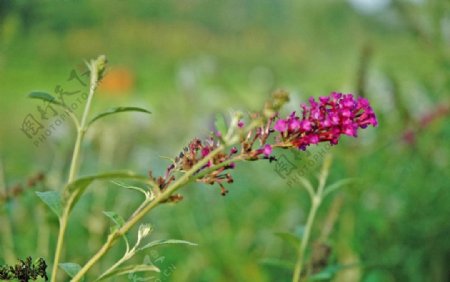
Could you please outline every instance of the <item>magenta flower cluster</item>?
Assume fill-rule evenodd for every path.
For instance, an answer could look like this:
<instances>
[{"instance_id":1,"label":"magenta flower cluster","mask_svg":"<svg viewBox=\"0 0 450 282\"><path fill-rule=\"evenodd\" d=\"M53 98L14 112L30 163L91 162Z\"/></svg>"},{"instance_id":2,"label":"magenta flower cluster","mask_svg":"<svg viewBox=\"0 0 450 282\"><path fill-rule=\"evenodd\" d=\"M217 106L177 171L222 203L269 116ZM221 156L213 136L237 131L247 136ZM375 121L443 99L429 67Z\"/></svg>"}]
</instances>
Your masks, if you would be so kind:
<instances>
[{"instance_id":1,"label":"magenta flower cluster","mask_svg":"<svg viewBox=\"0 0 450 282\"><path fill-rule=\"evenodd\" d=\"M296 115L296 112L291 113L286 119L278 119L274 126L274 130L280 132L281 143L280 147L295 147L304 151L307 146L321 142L329 141L333 146L338 143L339 138L342 134L357 137L358 128L366 128L368 125L377 126L377 119L367 99L360 97L356 99L352 94L344 94L333 92L330 96L320 97L317 102L314 98L309 98L309 105L303 104L301 106L302 110L300 115Z\"/></svg>"},{"instance_id":2,"label":"magenta flower cluster","mask_svg":"<svg viewBox=\"0 0 450 282\"><path fill-rule=\"evenodd\" d=\"M271 162L277 160L272 154L274 148L294 148L304 150L310 145L322 142L329 142L333 145L337 144L342 134L357 137L358 128L365 128L370 125L377 126L377 119L367 99L361 97L356 98L351 94L345 94L333 92L328 96L320 97L317 101L313 98L309 98L309 105L305 104L300 105L301 111L298 116L294 111L285 119L279 118L279 110L281 106L274 102L266 104L265 123L244 133L240 141L240 146L231 148L228 152L224 151L217 154L195 174L208 170L207 174L203 173L196 181L208 184L218 184L221 189L221 194L225 195L228 191L223 184L234 182L230 170L235 169L235 160L247 160L251 161L265 159ZM221 133L217 131L204 141L197 138L191 141L168 168L164 177L152 178L163 191L177 176L176 172L184 172L190 169L201 160L205 158L222 143ZM289 100L281 93L277 100L284 102ZM244 121L239 121L237 125L238 129L244 129L245 125ZM175 195L168 201L177 201L181 199L181 195ZM250 116L258 119L262 114L257 113Z\"/></svg>"}]
</instances>

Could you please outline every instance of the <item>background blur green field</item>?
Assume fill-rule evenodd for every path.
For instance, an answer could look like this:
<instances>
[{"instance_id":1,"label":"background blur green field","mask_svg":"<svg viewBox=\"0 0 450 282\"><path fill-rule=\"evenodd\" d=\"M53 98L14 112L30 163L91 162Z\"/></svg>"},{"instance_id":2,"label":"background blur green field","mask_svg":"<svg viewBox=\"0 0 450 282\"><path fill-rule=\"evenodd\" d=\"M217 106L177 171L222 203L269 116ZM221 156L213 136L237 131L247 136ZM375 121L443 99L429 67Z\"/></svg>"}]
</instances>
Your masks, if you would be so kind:
<instances>
[{"instance_id":1,"label":"background blur green field","mask_svg":"<svg viewBox=\"0 0 450 282\"><path fill-rule=\"evenodd\" d=\"M193 137L206 135L211 130L215 112L227 113L229 109L258 110L273 90L280 88L290 91L292 100L285 113L295 108L310 96L327 95L330 91L351 92L366 96L373 104L381 125L362 131L358 139L343 138L340 145L329 150L335 155L330 181L356 176L359 181L342 189L327 200L320 211L313 239L317 238L330 217L337 216L326 242L332 247L330 265L347 266L333 277L334 281L450 281L450 147L449 100L450 88L450 2L442 0L312 1L203 1L199 0L181 1L22 1L0 0L0 156L7 188L25 182L28 176L40 171L46 174L45 185L29 189L19 197L0 203L0 262L14 263L16 257L41 256L51 263L57 231L57 220L40 202L32 190L59 189L65 181L74 137L73 129L68 123L57 130L38 147L19 129L28 113L37 114L38 101L26 99L26 94L36 89L53 93L59 84L68 91L85 90L73 81L67 81L71 70L82 70L83 61L105 53L109 60L109 73L96 98L93 113L117 105L149 107L153 115L127 114L106 119L96 125L84 147L82 175L110 169L132 169L145 174L150 168L157 174L162 173L169 162L159 156L174 156ZM289 281L291 271L267 262L272 258L294 262L295 252L290 245L276 236L277 232L301 232L309 204L300 184L291 185L277 174L273 163L239 164L228 197L221 197L218 188L196 184L183 191L185 200L175 205L162 206L145 219L154 225L153 239L177 238L199 243L198 247L173 246L157 249L156 257L163 272L161 281ZM109 223L101 211L113 210L126 217L138 202L139 196L109 183L98 183L89 188L88 196L76 207L71 219L64 259L82 264L96 250L107 234ZM283 151L276 156L284 155L299 167L307 165L309 176L313 177L321 163L304 153L299 157ZM120 256L122 246L117 246L91 273L96 274ZM144 253L134 261L144 261ZM116 281L133 281L126 277Z\"/></svg>"}]
</instances>

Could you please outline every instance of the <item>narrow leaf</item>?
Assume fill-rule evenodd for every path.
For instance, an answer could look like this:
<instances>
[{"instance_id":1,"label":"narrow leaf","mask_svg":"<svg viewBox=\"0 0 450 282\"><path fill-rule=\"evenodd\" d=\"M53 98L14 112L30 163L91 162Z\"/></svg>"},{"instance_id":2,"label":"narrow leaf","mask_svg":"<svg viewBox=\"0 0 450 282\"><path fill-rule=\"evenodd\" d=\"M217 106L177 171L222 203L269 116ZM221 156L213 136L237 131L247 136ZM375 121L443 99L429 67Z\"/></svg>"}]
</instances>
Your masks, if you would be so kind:
<instances>
[{"instance_id":1,"label":"narrow leaf","mask_svg":"<svg viewBox=\"0 0 450 282\"><path fill-rule=\"evenodd\" d=\"M347 267L339 265L330 265L328 266L319 272L310 276L308 279L308 281L316 281L329 280L333 278L337 273L338 272Z\"/></svg>"},{"instance_id":2,"label":"narrow leaf","mask_svg":"<svg viewBox=\"0 0 450 282\"><path fill-rule=\"evenodd\" d=\"M58 102L56 98L50 94L46 92L36 91L34 91L30 93L29 92L28 97L34 99L39 99L53 104L62 105L60 102Z\"/></svg>"},{"instance_id":3,"label":"narrow leaf","mask_svg":"<svg viewBox=\"0 0 450 282\"><path fill-rule=\"evenodd\" d=\"M138 248L136 252L141 251L145 249L157 246L169 244L184 244L192 246L197 246L197 244L188 241L182 240L172 239L168 239L166 240L157 240L149 243L140 248Z\"/></svg>"},{"instance_id":4,"label":"narrow leaf","mask_svg":"<svg viewBox=\"0 0 450 282\"><path fill-rule=\"evenodd\" d=\"M336 182L332 184L331 184L324 189L324 196L325 196L338 189L344 186L349 184L356 180L353 178L346 178L348 179L343 179Z\"/></svg>"},{"instance_id":5,"label":"narrow leaf","mask_svg":"<svg viewBox=\"0 0 450 282\"><path fill-rule=\"evenodd\" d=\"M127 185L123 183L121 183L117 181L111 181L112 183L117 185L123 188L134 190L138 191L142 193L147 197L149 192L151 192L151 190L147 191L146 192L143 188L135 186Z\"/></svg>"},{"instance_id":6,"label":"narrow leaf","mask_svg":"<svg viewBox=\"0 0 450 282\"><path fill-rule=\"evenodd\" d=\"M75 263L68 262L66 263L60 263L59 266L62 269L66 272L68 276L72 278L73 277L81 270L81 266Z\"/></svg>"},{"instance_id":7,"label":"narrow leaf","mask_svg":"<svg viewBox=\"0 0 450 282\"><path fill-rule=\"evenodd\" d=\"M97 281L101 281L111 277L124 275L128 274L132 274L138 272L160 272L159 268L153 265L150 265L143 264L139 265L135 265L120 267L103 276L96 280Z\"/></svg>"},{"instance_id":8,"label":"narrow leaf","mask_svg":"<svg viewBox=\"0 0 450 282\"><path fill-rule=\"evenodd\" d=\"M309 277L308 280L311 281L318 281L329 280L333 278L333 274L325 271L323 271Z\"/></svg>"},{"instance_id":9,"label":"narrow leaf","mask_svg":"<svg viewBox=\"0 0 450 282\"><path fill-rule=\"evenodd\" d=\"M281 268L287 270L291 271L290 270L294 269L294 263L287 261L274 258L266 258L268 259L261 260L260 263L264 265L270 266L278 268Z\"/></svg>"},{"instance_id":10,"label":"narrow leaf","mask_svg":"<svg viewBox=\"0 0 450 282\"><path fill-rule=\"evenodd\" d=\"M56 191L49 191L41 192L37 191L36 194L58 217L58 218L61 217L62 213L62 206L60 193Z\"/></svg>"},{"instance_id":11,"label":"narrow leaf","mask_svg":"<svg viewBox=\"0 0 450 282\"><path fill-rule=\"evenodd\" d=\"M139 175L129 171L119 171L117 172L110 172L93 175L80 178L73 182L65 186L64 190L65 192L64 199L66 200L73 197L73 199L70 204L70 209L72 209L86 189L93 181L98 180L123 179L132 179L139 180L144 182L148 182L148 177L141 175Z\"/></svg>"},{"instance_id":12,"label":"narrow leaf","mask_svg":"<svg viewBox=\"0 0 450 282\"><path fill-rule=\"evenodd\" d=\"M90 125L97 120L106 116L107 116L123 112L140 112L144 113L151 114L151 112L145 109L137 107L117 107L108 110L104 112L99 114L92 119L89 123L88 126Z\"/></svg>"},{"instance_id":13,"label":"narrow leaf","mask_svg":"<svg viewBox=\"0 0 450 282\"><path fill-rule=\"evenodd\" d=\"M294 234L293 233L283 232L278 232L274 234L284 241L290 244L296 249L300 244L300 238Z\"/></svg>"},{"instance_id":14,"label":"narrow leaf","mask_svg":"<svg viewBox=\"0 0 450 282\"><path fill-rule=\"evenodd\" d=\"M117 227L119 228L123 226L125 222L123 218L115 212L111 211L103 211L103 213L115 223L116 227Z\"/></svg>"},{"instance_id":15,"label":"narrow leaf","mask_svg":"<svg viewBox=\"0 0 450 282\"><path fill-rule=\"evenodd\" d=\"M110 232L111 234L115 231L119 229L125 224L125 220L119 215L116 212L112 211L103 211L103 212L114 224L115 225L110 228ZM125 234L122 234L122 237L126 243L127 253L129 249L129 243L128 239Z\"/></svg>"}]
</instances>

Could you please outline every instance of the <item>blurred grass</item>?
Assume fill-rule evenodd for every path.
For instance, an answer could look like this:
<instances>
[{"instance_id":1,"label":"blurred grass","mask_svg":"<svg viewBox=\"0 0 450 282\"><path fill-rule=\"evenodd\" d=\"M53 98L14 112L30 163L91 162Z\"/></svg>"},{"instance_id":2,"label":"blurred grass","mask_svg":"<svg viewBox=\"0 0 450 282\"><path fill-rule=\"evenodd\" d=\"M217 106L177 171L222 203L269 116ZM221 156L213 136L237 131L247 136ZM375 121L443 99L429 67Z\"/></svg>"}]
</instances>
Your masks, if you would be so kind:
<instances>
[{"instance_id":1,"label":"blurred grass","mask_svg":"<svg viewBox=\"0 0 450 282\"><path fill-rule=\"evenodd\" d=\"M162 174L168 162L158 157L175 155L192 137L204 135L211 129L214 113L235 109L258 109L272 90L283 87L293 94L292 110L308 97L323 95L332 91L357 92L363 49L369 46L371 55L367 59L366 79L363 86L380 119L380 128L363 131L357 140L344 139L340 146L331 148L336 157L330 181L348 177L359 177L359 182L338 192L345 200L328 242L332 248L332 263L358 265L340 273L335 281L446 281L450 256L449 225L449 127L448 112L417 133L417 141L411 144L404 142L401 135L409 128L415 129L424 115L450 103L449 4L444 1L390 1L384 9L363 13L345 1L326 1L319 3L303 1L229 1L220 3L203 1L162 1L110 2L106 1L16 2L3 0L0 6L0 152L8 188L36 171L45 171L48 185L54 188L64 181L73 140L70 127L38 148L19 130L21 122L28 113L36 111L37 102L24 98L32 90L53 91L56 85L75 86L66 81L71 70L82 66L82 60L106 53L109 59L111 76L115 70L125 70L134 82L123 91L99 90L93 112L117 105L134 105L148 107L153 113L150 117L137 114L112 117L97 125L84 149L84 173L113 168L131 168L143 173L150 169ZM147 218L155 227L154 238L179 238L199 243L197 248L172 247L157 250L165 258L163 270L172 264L177 268L162 281L288 281L291 272L259 263L265 258L278 258L293 261L295 252L273 233L297 230L304 221L309 204L302 190L291 188L276 174L271 164L240 164L229 195L223 199L214 187L192 185L183 193L186 199L175 206L163 206ZM68 239L65 257L80 264L95 251L107 230L108 223L100 211L113 209L126 217L139 198L107 183L92 186L87 198L80 203L71 219ZM15 253L19 257L43 255L51 262L56 232L56 221L41 205L31 190L4 205L1 221L12 220ZM333 200L329 199L319 213L318 234ZM102 263L103 269L121 254L117 247ZM308 162L304 157L295 162L300 166ZM44 240L29 240L40 233Z\"/></svg>"}]
</instances>

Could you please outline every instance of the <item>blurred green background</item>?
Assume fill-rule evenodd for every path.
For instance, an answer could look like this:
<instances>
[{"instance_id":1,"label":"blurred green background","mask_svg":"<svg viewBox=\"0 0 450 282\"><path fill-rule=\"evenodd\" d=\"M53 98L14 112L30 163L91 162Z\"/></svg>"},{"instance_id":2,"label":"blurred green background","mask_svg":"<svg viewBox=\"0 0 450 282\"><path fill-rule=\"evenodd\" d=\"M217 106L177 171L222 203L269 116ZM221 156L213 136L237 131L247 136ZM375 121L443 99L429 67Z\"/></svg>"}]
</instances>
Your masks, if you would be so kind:
<instances>
[{"instance_id":1,"label":"blurred green background","mask_svg":"<svg viewBox=\"0 0 450 282\"><path fill-rule=\"evenodd\" d=\"M42 256L51 263L57 231L57 220L36 197L34 190L60 189L65 181L74 140L73 128L67 121L36 146L20 129L26 116L32 114L39 118L39 101L26 98L27 93L37 89L54 94L58 86L67 91L87 91L82 85L68 79L72 70L82 74L84 61L105 53L109 60L109 71L94 101L93 113L118 105L138 106L150 109L153 115L123 114L100 121L88 135L83 150L82 175L110 169L132 169L145 174L151 169L155 175L162 174L169 162L160 156L174 157L193 137L207 135L212 128L215 113L226 113L230 110L259 110L272 91L282 88L291 93L291 101L284 113L297 108L301 101L336 91L362 95L370 100L379 118L380 127L362 130L358 139L345 138L329 151L335 156L330 181L356 176L359 181L336 192L321 207L313 234L313 242L320 238L332 249L327 261L333 281L450 281L450 145L449 106L450 102L450 2L443 0L259 1L255 0L231 1L50 1L0 0L0 125L1 192L11 194L21 185L24 192L0 202L0 262L12 264L18 258ZM145 219L154 225L153 239L176 238L199 243L197 247L171 246L158 249L151 254L163 271L160 281L290 281L291 271L276 260L294 262L296 252L277 232L301 233L309 206L307 195L298 182L278 176L273 163L239 163L228 197L220 196L219 189L199 184L191 185L182 192L186 199L175 205L163 205ZM140 196L109 183L96 183L74 210L67 237L63 260L83 264L105 238L110 224L101 211L113 210L125 217L139 204ZM313 179L322 161L314 159L320 147L309 153L293 154L283 151L274 153L279 157L283 155L299 167L307 166L308 176ZM91 271L92 278L121 255L124 247L120 244ZM27 188L27 179L38 172L45 173L45 181L35 187ZM115 281L138 281L136 276L119 278ZM51 119L42 123L46 129L53 123ZM145 261L144 253L134 261Z\"/></svg>"}]
</instances>

